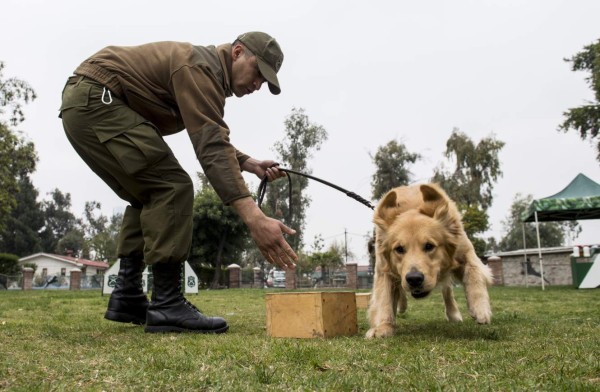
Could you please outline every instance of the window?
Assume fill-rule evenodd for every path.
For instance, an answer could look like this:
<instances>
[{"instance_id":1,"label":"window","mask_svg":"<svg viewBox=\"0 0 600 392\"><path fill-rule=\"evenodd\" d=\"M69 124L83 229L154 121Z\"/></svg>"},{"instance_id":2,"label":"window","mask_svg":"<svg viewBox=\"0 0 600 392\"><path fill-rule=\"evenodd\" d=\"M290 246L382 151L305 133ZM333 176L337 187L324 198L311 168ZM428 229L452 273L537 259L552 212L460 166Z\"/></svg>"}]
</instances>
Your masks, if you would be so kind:
<instances>
[{"instance_id":1,"label":"window","mask_svg":"<svg viewBox=\"0 0 600 392\"><path fill-rule=\"evenodd\" d=\"M61 276L66 276L66 268L61 268Z\"/></svg>"},{"instance_id":2,"label":"window","mask_svg":"<svg viewBox=\"0 0 600 392\"><path fill-rule=\"evenodd\" d=\"M43 278L47 277L47 272L48 274L47 268L43 268L42 271L42 276Z\"/></svg>"}]
</instances>

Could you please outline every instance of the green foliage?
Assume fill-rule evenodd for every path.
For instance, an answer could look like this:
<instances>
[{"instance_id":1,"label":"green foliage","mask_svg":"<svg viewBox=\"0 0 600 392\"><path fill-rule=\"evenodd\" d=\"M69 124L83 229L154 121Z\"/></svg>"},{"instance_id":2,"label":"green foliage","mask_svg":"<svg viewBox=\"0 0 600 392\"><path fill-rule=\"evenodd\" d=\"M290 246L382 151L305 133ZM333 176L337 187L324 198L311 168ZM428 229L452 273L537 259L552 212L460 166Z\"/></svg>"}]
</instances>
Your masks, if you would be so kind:
<instances>
[{"instance_id":1,"label":"green foliage","mask_svg":"<svg viewBox=\"0 0 600 392\"><path fill-rule=\"evenodd\" d=\"M37 98L35 92L27 82L13 77L13 78L4 79L3 74L4 62L0 61L0 115L4 115L7 107L9 111L9 123L14 126L24 121L23 103L29 103Z\"/></svg>"},{"instance_id":2,"label":"green foliage","mask_svg":"<svg viewBox=\"0 0 600 392\"><path fill-rule=\"evenodd\" d=\"M18 263L19 259L17 255L5 253L0 253L0 274L9 275L14 275L18 274L21 270L21 268Z\"/></svg>"},{"instance_id":3,"label":"green foliage","mask_svg":"<svg viewBox=\"0 0 600 392\"><path fill-rule=\"evenodd\" d=\"M59 248L59 241L68 233L77 229L80 222L71 211L71 197L69 193L63 194L58 188L50 193L51 199L42 201L42 209L44 216L45 225L40 234L42 242L42 248L44 252L64 254L64 249Z\"/></svg>"},{"instance_id":4,"label":"green foliage","mask_svg":"<svg viewBox=\"0 0 600 392\"><path fill-rule=\"evenodd\" d=\"M521 217L523 213L533 201L533 195L522 196L520 193L514 197L509 214L503 222L505 234L500 241L499 248L502 251L518 250L524 248L523 237L523 230L525 230L525 246L529 248L537 246L537 236L535 223L530 222L523 224ZM571 233L576 238L581 229L577 222L539 222L540 246L547 247L562 246L565 241L565 233Z\"/></svg>"},{"instance_id":5,"label":"green foliage","mask_svg":"<svg viewBox=\"0 0 600 392\"><path fill-rule=\"evenodd\" d=\"M598 134L600 130L600 39L594 43L585 46L582 51L578 53L569 59L564 60L572 64L572 71L584 71L589 72L589 76L585 78L593 92L596 101L576 108L572 108L563 113L565 120L559 126L559 130L566 132L570 130L575 130L583 140L588 139L596 141L597 155L597 159L600 160L600 139Z\"/></svg>"},{"instance_id":6,"label":"green foliage","mask_svg":"<svg viewBox=\"0 0 600 392\"><path fill-rule=\"evenodd\" d=\"M189 261L193 266L203 263L215 266L215 271L219 273L221 265L228 265L238 261L248 242L249 233L246 226L233 208L223 204L214 190L207 182L203 181L203 185L195 195L193 210L193 228L192 247ZM220 274L216 272L213 281L214 285L218 284Z\"/></svg>"},{"instance_id":7,"label":"green foliage","mask_svg":"<svg viewBox=\"0 0 600 392\"><path fill-rule=\"evenodd\" d=\"M323 142L327 140L327 132L322 126L311 123L304 110L294 108L291 113L285 120L285 139L275 143L274 148L278 155L278 160L282 167L308 174L312 172L308 165L308 159L312 157L313 152L319 150ZM292 215L289 214L289 187L288 182L281 179L270 184L267 193L265 203L266 211L270 211L273 217L280 219L288 226L296 230L296 235L286 238L294 250L299 251L303 245L303 234L305 223L306 210L310 204L310 198L304 193L309 181L306 177L292 175Z\"/></svg>"},{"instance_id":8,"label":"green foliage","mask_svg":"<svg viewBox=\"0 0 600 392\"><path fill-rule=\"evenodd\" d=\"M466 231L478 254L482 255L485 251L487 246L484 240L477 237L479 233L486 231L489 225L487 211L493 200L493 188L496 181L502 174L500 161L498 156L505 143L496 139L492 136L482 139L477 145L465 134L455 128L446 144L445 156L455 165L449 170L445 170L443 164L435 169L432 181L438 183L456 203L459 210L463 216L463 222Z\"/></svg>"},{"instance_id":9,"label":"green foliage","mask_svg":"<svg viewBox=\"0 0 600 392\"><path fill-rule=\"evenodd\" d=\"M440 167L436 169L432 180L442 186L455 202L467 206L474 206L479 205L485 212L491 206L493 199L493 186L497 179L502 176L501 165L498 155L505 143L496 139L492 136L481 140L477 145L465 134L455 128L446 144L445 156L454 163L454 167L447 171Z\"/></svg>"},{"instance_id":10,"label":"green foliage","mask_svg":"<svg viewBox=\"0 0 600 392\"><path fill-rule=\"evenodd\" d=\"M412 175L408 166L414 163L422 157L417 153L410 153L404 144L392 139L385 146L380 146L374 156L370 156L376 168L376 170L372 177L372 195L375 200L379 199L386 193L393 188L404 185L408 185L411 181Z\"/></svg>"},{"instance_id":11,"label":"green foliage","mask_svg":"<svg viewBox=\"0 0 600 392\"><path fill-rule=\"evenodd\" d=\"M31 87L24 81L14 78L5 79L3 75L4 63L0 61L0 231L1 233L12 210L16 205L16 195L19 191L19 181L34 171L38 159L33 142L28 141L19 133L11 130L10 125L15 126L25 120L23 109L23 103L28 103L36 98L35 93ZM8 124L2 118L8 108Z\"/></svg>"},{"instance_id":12,"label":"green foliage","mask_svg":"<svg viewBox=\"0 0 600 392\"><path fill-rule=\"evenodd\" d=\"M18 184L19 191L15 196L16 204L6 221L5 229L0 232L0 249L4 252L15 254L21 257L36 253L41 252L41 242L38 234L44 225L44 221L40 203L37 200L38 193L31 182L29 176L19 178Z\"/></svg>"},{"instance_id":13,"label":"green foliage","mask_svg":"<svg viewBox=\"0 0 600 392\"><path fill-rule=\"evenodd\" d=\"M10 213L17 203L17 195L19 191L19 181L34 172L36 163L38 158L34 148L33 142L27 141L24 138L13 132L4 124L0 122L0 231L2 230Z\"/></svg>"},{"instance_id":14,"label":"green foliage","mask_svg":"<svg viewBox=\"0 0 600 392\"><path fill-rule=\"evenodd\" d=\"M116 261L117 257L117 241L123 216L122 214L113 214L110 219L101 213L101 203L95 201L85 202L84 215L84 219L81 225L85 236L84 237L83 249L84 253L88 254L93 251L96 260L101 260ZM77 239L77 230L71 230L72 235L71 239ZM64 247L64 236L62 242Z\"/></svg>"}]
</instances>

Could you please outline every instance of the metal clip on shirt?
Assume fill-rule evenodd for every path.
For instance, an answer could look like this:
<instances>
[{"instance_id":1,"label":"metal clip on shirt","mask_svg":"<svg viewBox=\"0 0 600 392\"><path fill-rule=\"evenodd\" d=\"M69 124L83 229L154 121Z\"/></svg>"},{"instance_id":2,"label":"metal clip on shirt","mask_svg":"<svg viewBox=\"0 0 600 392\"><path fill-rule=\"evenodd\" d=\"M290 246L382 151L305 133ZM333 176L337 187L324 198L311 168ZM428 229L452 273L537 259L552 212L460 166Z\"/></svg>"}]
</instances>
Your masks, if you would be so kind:
<instances>
[{"instance_id":1,"label":"metal clip on shirt","mask_svg":"<svg viewBox=\"0 0 600 392\"><path fill-rule=\"evenodd\" d=\"M106 89L106 87L103 88L103 93L101 99L102 103L106 104L107 105L111 104L113 101L110 90ZM108 100L105 99L105 96L108 95Z\"/></svg>"}]
</instances>

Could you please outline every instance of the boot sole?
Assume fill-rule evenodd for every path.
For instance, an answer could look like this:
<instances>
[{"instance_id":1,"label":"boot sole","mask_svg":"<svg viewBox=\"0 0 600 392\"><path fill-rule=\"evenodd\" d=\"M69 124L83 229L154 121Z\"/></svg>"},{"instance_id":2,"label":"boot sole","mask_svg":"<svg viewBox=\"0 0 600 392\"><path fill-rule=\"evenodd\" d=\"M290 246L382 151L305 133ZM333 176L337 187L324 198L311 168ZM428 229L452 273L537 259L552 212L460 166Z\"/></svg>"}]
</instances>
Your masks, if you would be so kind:
<instances>
[{"instance_id":1,"label":"boot sole","mask_svg":"<svg viewBox=\"0 0 600 392\"><path fill-rule=\"evenodd\" d=\"M144 325L146 321L145 319L141 319L137 317L133 316L129 314L110 311L106 311L104 318L111 321L125 323L130 323L138 325Z\"/></svg>"},{"instance_id":2,"label":"boot sole","mask_svg":"<svg viewBox=\"0 0 600 392\"><path fill-rule=\"evenodd\" d=\"M147 333L166 333L170 332L183 333L190 333L213 334L219 334L227 332L229 328L228 324L227 326L223 327L219 329L211 330L204 330L190 329L173 326L146 326L144 330Z\"/></svg>"}]
</instances>

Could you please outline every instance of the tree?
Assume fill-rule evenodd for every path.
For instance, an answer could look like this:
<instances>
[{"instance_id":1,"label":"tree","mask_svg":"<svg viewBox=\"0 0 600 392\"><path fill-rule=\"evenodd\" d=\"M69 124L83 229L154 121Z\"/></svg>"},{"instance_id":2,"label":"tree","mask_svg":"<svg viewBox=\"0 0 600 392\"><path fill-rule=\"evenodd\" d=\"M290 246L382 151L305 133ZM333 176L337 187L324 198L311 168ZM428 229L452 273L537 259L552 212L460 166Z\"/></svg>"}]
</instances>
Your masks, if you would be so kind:
<instances>
[{"instance_id":1,"label":"tree","mask_svg":"<svg viewBox=\"0 0 600 392\"><path fill-rule=\"evenodd\" d=\"M496 181L502 174L498 155L505 143L497 140L492 136L481 140L477 145L465 134L455 128L446 144L445 157L454 162L454 168L450 171L444 169L443 164L435 169L432 181L438 183L456 203L459 210L463 216L463 222L465 230L479 255L485 253L486 246L485 241L477 236L489 228L489 218L486 212L493 202L493 187Z\"/></svg>"},{"instance_id":2,"label":"tree","mask_svg":"<svg viewBox=\"0 0 600 392\"><path fill-rule=\"evenodd\" d=\"M98 260L116 261L117 257L117 240L122 219L122 214L113 214L110 219L101 213L101 203L95 201L85 202L84 213L84 219L82 226L84 234L84 245L83 247L84 253L93 254L92 258ZM72 232L73 239L77 238L76 232Z\"/></svg>"},{"instance_id":3,"label":"tree","mask_svg":"<svg viewBox=\"0 0 600 392\"><path fill-rule=\"evenodd\" d=\"M572 64L572 71L587 71L591 74L585 79L594 93L595 100L585 105L575 108L570 109L563 113L565 120L559 126L558 130L566 132L572 130L578 132L582 140L588 139L596 141L597 158L600 162L600 139L599 135L600 127L600 39L594 43L585 46L582 51L578 53L569 59L563 59Z\"/></svg>"},{"instance_id":4,"label":"tree","mask_svg":"<svg viewBox=\"0 0 600 392\"><path fill-rule=\"evenodd\" d=\"M319 266L321 270L321 282L324 283L329 280L329 275L328 273L331 268L335 268L343 265L343 253L342 246L334 241L326 251L322 251L322 238L318 237L315 240L315 250L307 256L308 267L312 270Z\"/></svg>"},{"instance_id":5,"label":"tree","mask_svg":"<svg viewBox=\"0 0 600 392\"><path fill-rule=\"evenodd\" d=\"M16 196L19 191L18 185L21 178L26 177L35 170L35 166L38 158L34 148L34 144L15 131L11 130L10 126L15 126L24 121L23 104L31 101L36 98L34 90L25 82L16 78L5 79L3 75L4 63L0 61L0 232L2 231L11 211L16 205ZM8 108L8 123L3 119L6 113Z\"/></svg>"},{"instance_id":6,"label":"tree","mask_svg":"<svg viewBox=\"0 0 600 392\"><path fill-rule=\"evenodd\" d=\"M0 253L0 274L9 275L16 275L20 272L21 268L18 262L19 258L17 255L4 253Z\"/></svg>"},{"instance_id":7,"label":"tree","mask_svg":"<svg viewBox=\"0 0 600 392\"><path fill-rule=\"evenodd\" d=\"M511 205L510 213L503 222L505 234L500 241L499 245L500 251L507 251L523 249L524 245L528 247L537 246L537 236L535 223L528 222L523 224L521 217L533 200L532 195L523 196L520 194L516 194ZM539 222L540 246L547 247L560 246L564 244L566 232L576 237L581 231L581 228L576 221L569 221L565 222ZM525 245L523 242L523 230L525 230Z\"/></svg>"},{"instance_id":8,"label":"tree","mask_svg":"<svg viewBox=\"0 0 600 392\"><path fill-rule=\"evenodd\" d=\"M395 140L391 140L385 146L380 146L374 156L370 156L376 168L376 170L372 177L372 195L375 200L379 199L387 192L393 188L400 186L410 184L412 175L408 167L411 164L413 164L422 157L417 153L410 153L404 145Z\"/></svg>"},{"instance_id":9,"label":"tree","mask_svg":"<svg viewBox=\"0 0 600 392\"><path fill-rule=\"evenodd\" d=\"M285 136L284 140L276 142L274 148L278 155L281 166L300 172L308 174L312 172L308 166L308 160L315 150L319 150L322 144L327 138L327 133L322 126L311 123L304 110L294 108L291 113L285 120ZM293 249L299 251L303 245L303 234L305 223L305 213L310 203L310 199L304 192L308 184L308 179L301 176L292 176L292 195L291 199L292 207L292 214L290 215L288 196L289 192L289 185L287 181L279 180L270 184L265 203L266 209L275 217L282 220L286 225L296 230L296 235L287 239Z\"/></svg>"},{"instance_id":10,"label":"tree","mask_svg":"<svg viewBox=\"0 0 600 392\"><path fill-rule=\"evenodd\" d=\"M42 243L42 248L44 252L64 254L66 250L59 248L59 242L67 233L78 230L81 223L70 210L71 206L71 197L69 193L64 194L58 189L50 193L51 199L42 201L42 209L44 217L44 226L40 232L40 236Z\"/></svg>"},{"instance_id":11,"label":"tree","mask_svg":"<svg viewBox=\"0 0 600 392\"><path fill-rule=\"evenodd\" d=\"M249 234L246 226L231 206L224 205L214 190L209 184L204 175L199 173L201 181L201 186L194 198L193 213L193 228L192 247L190 257L190 264L208 263L216 268L211 287L218 287L221 266L227 263L226 259L230 263L239 258L248 241Z\"/></svg>"},{"instance_id":12,"label":"tree","mask_svg":"<svg viewBox=\"0 0 600 392\"><path fill-rule=\"evenodd\" d=\"M16 204L6 222L5 228L0 234L0 250L3 252L14 254L22 257L42 251L39 233L44 224L43 214L41 208L41 204L37 201L38 193L31 182L29 177L26 176L19 179L18 185L19 191L15 196L16 200Z\"/></svg>"}]
</instances>

